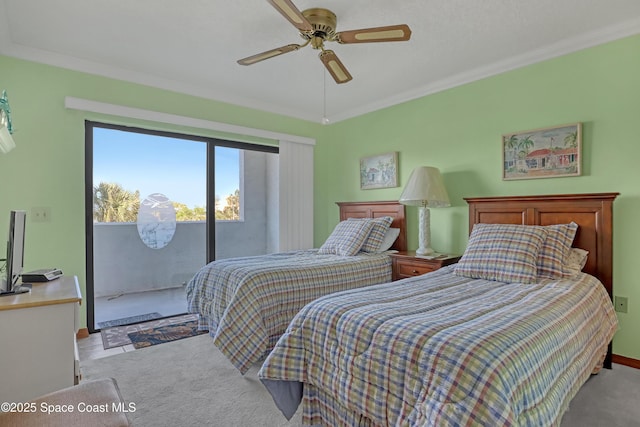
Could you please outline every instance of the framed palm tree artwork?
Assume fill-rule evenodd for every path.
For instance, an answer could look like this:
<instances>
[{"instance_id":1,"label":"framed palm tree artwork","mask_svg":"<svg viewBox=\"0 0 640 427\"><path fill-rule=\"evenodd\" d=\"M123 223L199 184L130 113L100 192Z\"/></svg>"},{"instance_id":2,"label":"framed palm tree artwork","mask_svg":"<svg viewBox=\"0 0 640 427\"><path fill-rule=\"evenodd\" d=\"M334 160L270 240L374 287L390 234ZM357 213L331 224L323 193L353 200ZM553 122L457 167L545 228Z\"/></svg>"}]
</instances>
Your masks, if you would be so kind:
<instances>
[{"instance_id":1,"label":"framed palm tree artwork","mask_svg":"<svg viewBox=\"0 0 640 427\"><path fill-rule=\"evenodd\" d=\"M503 166L503 180L510 180L544 178L577 176L581 176L581 163L582 159L581 150L582 141L581 128L581 122L506 134L502 135Z\"/></svg>"}]
</instances>

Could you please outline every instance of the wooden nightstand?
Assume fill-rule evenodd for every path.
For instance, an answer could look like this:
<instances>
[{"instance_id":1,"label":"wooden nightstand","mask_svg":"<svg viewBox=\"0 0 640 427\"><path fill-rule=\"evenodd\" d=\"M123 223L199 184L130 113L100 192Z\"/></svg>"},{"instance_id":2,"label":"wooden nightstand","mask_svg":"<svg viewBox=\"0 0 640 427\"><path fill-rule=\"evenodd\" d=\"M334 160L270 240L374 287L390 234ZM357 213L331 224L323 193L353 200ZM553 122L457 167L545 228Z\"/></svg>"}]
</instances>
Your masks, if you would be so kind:
<instances>
[{"instance_id":1,"label":"wooden nightstand","mask_svg":"<svg viewBox=\"0 0 640 427\"><path fill-rule=\"evenodd\" d=\"M437 270L445 266L456 263L460 260L461 256L451 255L444 255L438 258L430 259L420 257L416 257L415 251L402 251L391 255L392 259L392 280L397 280L420 275Z\"/></svg>"}]
</instances>

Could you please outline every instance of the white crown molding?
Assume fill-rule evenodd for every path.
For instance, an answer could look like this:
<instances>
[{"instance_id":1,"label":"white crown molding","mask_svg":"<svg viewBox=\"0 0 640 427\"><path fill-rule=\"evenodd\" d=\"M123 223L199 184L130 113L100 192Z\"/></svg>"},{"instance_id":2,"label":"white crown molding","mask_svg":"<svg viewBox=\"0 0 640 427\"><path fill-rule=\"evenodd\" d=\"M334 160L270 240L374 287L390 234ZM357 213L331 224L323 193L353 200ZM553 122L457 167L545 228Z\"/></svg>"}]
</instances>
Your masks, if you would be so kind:
<instances>
[{"instance_id":1,"label":"white crown molding","mask_svg":"<svg viewBox=\"0 0 640 427\"><path fill-rule=\"evenodd\" d=\"M0 54L72 70L134 83L194 96L317 123L317 115L238 96L187 83L111 66L12 43L10 38L4 1L0 1ZM405 92L383 99L328 117L332 124L462 85L539 62L619 39L640 33L640 17L626 22L562 41L546 47L466 72Z\"/></svg>"},{"instance_id":2,"label":"white crown molding","mask_svg":"<svg viewBox=\"0 0 640 427\"><path fill-rule=\"evenodd\" d=\"M121 117L131 118L169 124L217 131L239 135L250 136L275 140L312 145L316 143L315 139L296 135L275 132L218 122L155 111L142 109L66 96L65 99L65 108L102 114Z\"/></svg>"},{"instance_id":3,"label":"white crown molding","mask_svg":"<svg viewBox=\"0 0 640 427\"><path fill-rule=\"evenodd\" d=\"M330 117L332 123L338 122L419 98L489 77L537 63L634 35L640 33L640 17L618 25L609 27L573 38L564 40L555 44L482 67L452 76L422 87L353 109L346 113Z\"/></svg>"},{"instance_id":4,"label":"white crown molding","mask_svg":"<svg viewBox=\"0 0 640 427\"><path fill-rule=\"evenodd\" d=\"M138 84L179 93L249 108L309 121L317 121L317 118L306 115L298 111L280 107L276 105L221 92L219 89L198 86L183 82L125 69L52 52L8 42L0 46L0 54L25 60L104 77Z\"/></svg>"}]
</instances>

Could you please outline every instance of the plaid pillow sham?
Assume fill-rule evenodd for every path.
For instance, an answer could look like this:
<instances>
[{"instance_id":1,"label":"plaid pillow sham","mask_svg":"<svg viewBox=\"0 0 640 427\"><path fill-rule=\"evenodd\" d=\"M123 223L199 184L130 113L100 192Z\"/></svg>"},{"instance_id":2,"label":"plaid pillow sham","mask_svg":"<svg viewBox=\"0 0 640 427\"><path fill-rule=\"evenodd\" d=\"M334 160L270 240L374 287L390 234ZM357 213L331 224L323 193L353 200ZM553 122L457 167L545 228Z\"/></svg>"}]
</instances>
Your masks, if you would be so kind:
<instances>
[{"instance_id":1,"label":"plaid pillow sham","mask_svg":"<svg viewBox=\"0 0 640 427\"><path fill-rule=\"evenodd\" d=\"M360 250L361 251L370 253L374 253L378 251L384 240L385 235L394 219L388 215L383 217L373 218L350 218L346 221L362 221L371 222L373 225L370 232Z\"/></svg>"},{"instance_id":2,"label":"plaid pillow sham","mask_svg":"<svg viewBox=\"0 0 640 427\"><path fill-rule=\"evenodd\" d=\"M338 223L331 234L319 249L319 254L333 254L343 256L352 256L357 254L360 250L368 236L374 224L369 221L350 221L346 220Z\"/></svg>"},{"instance_id":3,"label":"plaid pillow sham","mask_svg":"<svg viewBox=\"0 0 640 427\"><path fill-rule=\"evenodd\" d=\"M546 227L506 224L475 224L469 239L468 245L461 259L456 265L453 273L460 276L505 282L532 283L536 281L537 275L537 258L548 234Z\"/></svg>"},{"instance_id":4,"label":"plaid pillow sham","mask_svg":"<svg viewBox=\"0 0 640 427\"><path fill-rule=\"evenodd\" d=\"M538 256L537 263L537 275L541 278L553 278L551 279L566 277L564 271L564 265L579 226L574 222L567 224L563 224L549 225L544 227L548 232L547 236Z\"/></svg>"}]
</instances>

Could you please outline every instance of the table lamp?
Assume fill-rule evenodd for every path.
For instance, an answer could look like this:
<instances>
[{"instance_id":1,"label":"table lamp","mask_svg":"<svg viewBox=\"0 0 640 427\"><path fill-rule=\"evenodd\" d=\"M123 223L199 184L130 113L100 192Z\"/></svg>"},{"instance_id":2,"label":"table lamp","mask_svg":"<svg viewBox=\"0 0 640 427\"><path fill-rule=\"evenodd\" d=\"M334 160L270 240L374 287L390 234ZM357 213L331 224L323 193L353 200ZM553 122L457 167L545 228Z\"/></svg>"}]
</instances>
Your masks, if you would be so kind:
<instances>
[{"instance_id":1,"label":"table lamp","mask_svg":"<svg viewBox=\"0 0 640 427\"><path fill-rule=\"evenodd\" d=\"M419 206L419 247L416 251L416 255L429 255L435 253L430 246L430 207L447 207L451 205L439 170L434 167L422 166L414 169L411 174L407 183L400 197L399 202L405 205Z\"/></svg>"}]
</instances>

